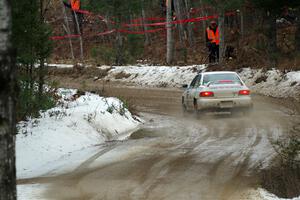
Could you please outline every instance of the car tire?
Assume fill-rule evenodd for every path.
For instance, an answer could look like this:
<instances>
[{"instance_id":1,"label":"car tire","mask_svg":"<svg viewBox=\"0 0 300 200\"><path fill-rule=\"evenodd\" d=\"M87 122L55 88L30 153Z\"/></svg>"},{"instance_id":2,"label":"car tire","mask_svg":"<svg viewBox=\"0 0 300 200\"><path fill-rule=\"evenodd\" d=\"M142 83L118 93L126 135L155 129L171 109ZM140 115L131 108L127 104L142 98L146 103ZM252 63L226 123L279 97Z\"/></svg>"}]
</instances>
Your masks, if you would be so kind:
<instances>
[{"instance_id":1,"label":"car tire","mask_svg":"<svg viewBox=\"0 0 300 200\"><path fill-rule=\"evenodd\" d=\"M187 111L186 105L182 104L182 112L183 116L186 116L188 113L188 109Z\"/></svg>"},{"instance_id":2,"label":"car tire","mask_svg":"<svg viewBox=\"0 0 300 200\"><path fill-rule=\"evenodd\" d=\"M188 111L186 106L184 102L184 98L182 96L182 111L183 115L186 115Z\"/></svg>"},{"instance_id":3,"label":"car tire","mask_svg":"<svg viewBox=\"0 0 300 200\"><path fill-rule=\"evenodd\" d=\"M243 111L243 115L248 117L249 116L251 115L253 111L253 107L248 107L250 108L245 108Z\"/></svg>"},{"instance_id":4,"label":"car tire","mask_svg":"<svg viewBox=\"0 0 300 200\"><path fill-rule=\"evenodd\" d=\"M200 118L200 112L198 108L197 100L195 98L194 100L194 104L193 102L194 108L193 109L193 113L196 118Z\"/></svg>"}]
</instances>

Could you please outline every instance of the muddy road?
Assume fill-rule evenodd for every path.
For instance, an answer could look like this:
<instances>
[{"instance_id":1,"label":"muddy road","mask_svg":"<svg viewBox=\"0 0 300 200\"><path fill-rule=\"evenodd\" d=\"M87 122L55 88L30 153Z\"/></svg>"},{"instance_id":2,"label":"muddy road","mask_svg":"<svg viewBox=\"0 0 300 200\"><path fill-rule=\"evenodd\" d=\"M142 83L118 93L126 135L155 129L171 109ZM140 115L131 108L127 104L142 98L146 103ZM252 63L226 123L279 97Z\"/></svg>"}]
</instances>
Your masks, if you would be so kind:
<instances>
[{"instance_id":1,"label":"muddy road","mask_svg":"<svg viewBox=\"0 0 300 200\"><path fill-rule=\"evenodd\" d=\"M98 146L99 150L96 154L92 155L79 165L77 169L67 174L56 177L43 177L25 181L24 183L40 183L49 185L43 196L44 199L57 199L62 200L73 199L84 200L88 199L95 200L142 200L146 199L157 200L220 200L251 199L247 194L248 189L257 187L260 169L268 167L275 155L271 142L283 135L295 124L299 122L299 117L292 115L293 110L271 99L254 95L255 106L253 115L249 117L225 115L215 115L197 119L192 115L182 115L181 108L181 89L151 89L114 86L104 87L92 85L89 89L105 92L106 96L117 96L127 100L131 104L136 105L136 109L145 121L141 126L141 130L132 134L128 140L122 141L112 141ZM80 87L74 83L72 85L68 84L63 87Z\"/></svg>"}]
</instances>

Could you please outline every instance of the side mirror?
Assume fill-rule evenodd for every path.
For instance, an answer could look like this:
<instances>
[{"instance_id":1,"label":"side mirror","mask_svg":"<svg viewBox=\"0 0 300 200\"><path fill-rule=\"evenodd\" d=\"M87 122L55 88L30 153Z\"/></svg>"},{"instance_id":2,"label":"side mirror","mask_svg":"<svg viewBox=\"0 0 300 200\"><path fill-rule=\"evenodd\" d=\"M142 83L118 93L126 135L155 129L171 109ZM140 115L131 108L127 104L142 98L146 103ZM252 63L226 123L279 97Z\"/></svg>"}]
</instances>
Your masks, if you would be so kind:
<instances>
[{"instance_id":1,"label":"side mirror","mask_svg":"<svg viewBox=\"0 0 300 200\"><path fill-rule=\"evenodd\" d=\"M183 84L182 87L183 88L185 89L189 87L188 86L187 84Z\"/></svg>"}]
</instances>

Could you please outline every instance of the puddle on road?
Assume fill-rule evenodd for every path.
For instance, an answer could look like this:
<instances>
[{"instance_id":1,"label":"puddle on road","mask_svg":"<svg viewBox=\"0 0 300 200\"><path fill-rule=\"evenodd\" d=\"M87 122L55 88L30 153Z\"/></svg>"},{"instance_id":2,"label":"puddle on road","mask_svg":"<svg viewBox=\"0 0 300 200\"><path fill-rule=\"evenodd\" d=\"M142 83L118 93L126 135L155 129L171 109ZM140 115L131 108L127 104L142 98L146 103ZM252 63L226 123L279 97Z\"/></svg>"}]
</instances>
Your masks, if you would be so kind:
<instances>
[{"instance_id":1,"label":"puddle on road","mask_svg":"<svg viewBox=\"0 0 300 200\"><path fill-rule=\"evenodd\" d=\"M161 135L161 133L156 132L152 130L142 129L140 130L139 130L135 132L130 135L129 139L137 140L138 139L149 138L153 138L160 137Z\"/></svg>"}]
</instances>

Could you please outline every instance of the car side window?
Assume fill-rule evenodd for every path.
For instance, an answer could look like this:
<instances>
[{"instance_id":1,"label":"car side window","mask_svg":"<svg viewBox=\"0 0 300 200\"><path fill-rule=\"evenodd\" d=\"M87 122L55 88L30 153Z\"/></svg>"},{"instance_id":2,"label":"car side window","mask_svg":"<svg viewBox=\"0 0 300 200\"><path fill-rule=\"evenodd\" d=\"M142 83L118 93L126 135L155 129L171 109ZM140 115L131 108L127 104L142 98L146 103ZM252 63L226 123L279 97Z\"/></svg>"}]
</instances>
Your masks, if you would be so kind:
<instances>
[{"instance_id":1,"label":"car side window","mask_svg":"<svg viewBox=\"0 0 300 200\"><path fill-rule=\"evenodd\" d=\"M207 75L205 75L203 79L203 85L207 85L209 82L209 76Z\"/></svg>"},{"instance_id":2,"label":"car side window","mask_svg":"<svg viewBox=\"0 0 300 200\"><path fill-rule=\"evenodd\" d=\"M199 87L201 83L201 77L203 76L199 75L198 74L197 82L196 80L195 87Z\"/></svg>"},{"instance_id":3,"label":"car side window","mask_svg":"<svg viewBox=\"0 0 300 200\"><path fill-rule=\"evenodd\" d=\"M198 79L199 75L197 75L192 81L190 85L190 86L192 89L195 85Z\"/></svg>"},{"instance_id":4,"label":"car side window","mask_svg":"<svg viewBox=\"0 0 300 200\"><path fill-rule=\"evenodd\" d=\"M201 75L200 74L196 76L193 80L190 85L191 88L199 87L201 82Z\"/></svg>"}]
</instances>

